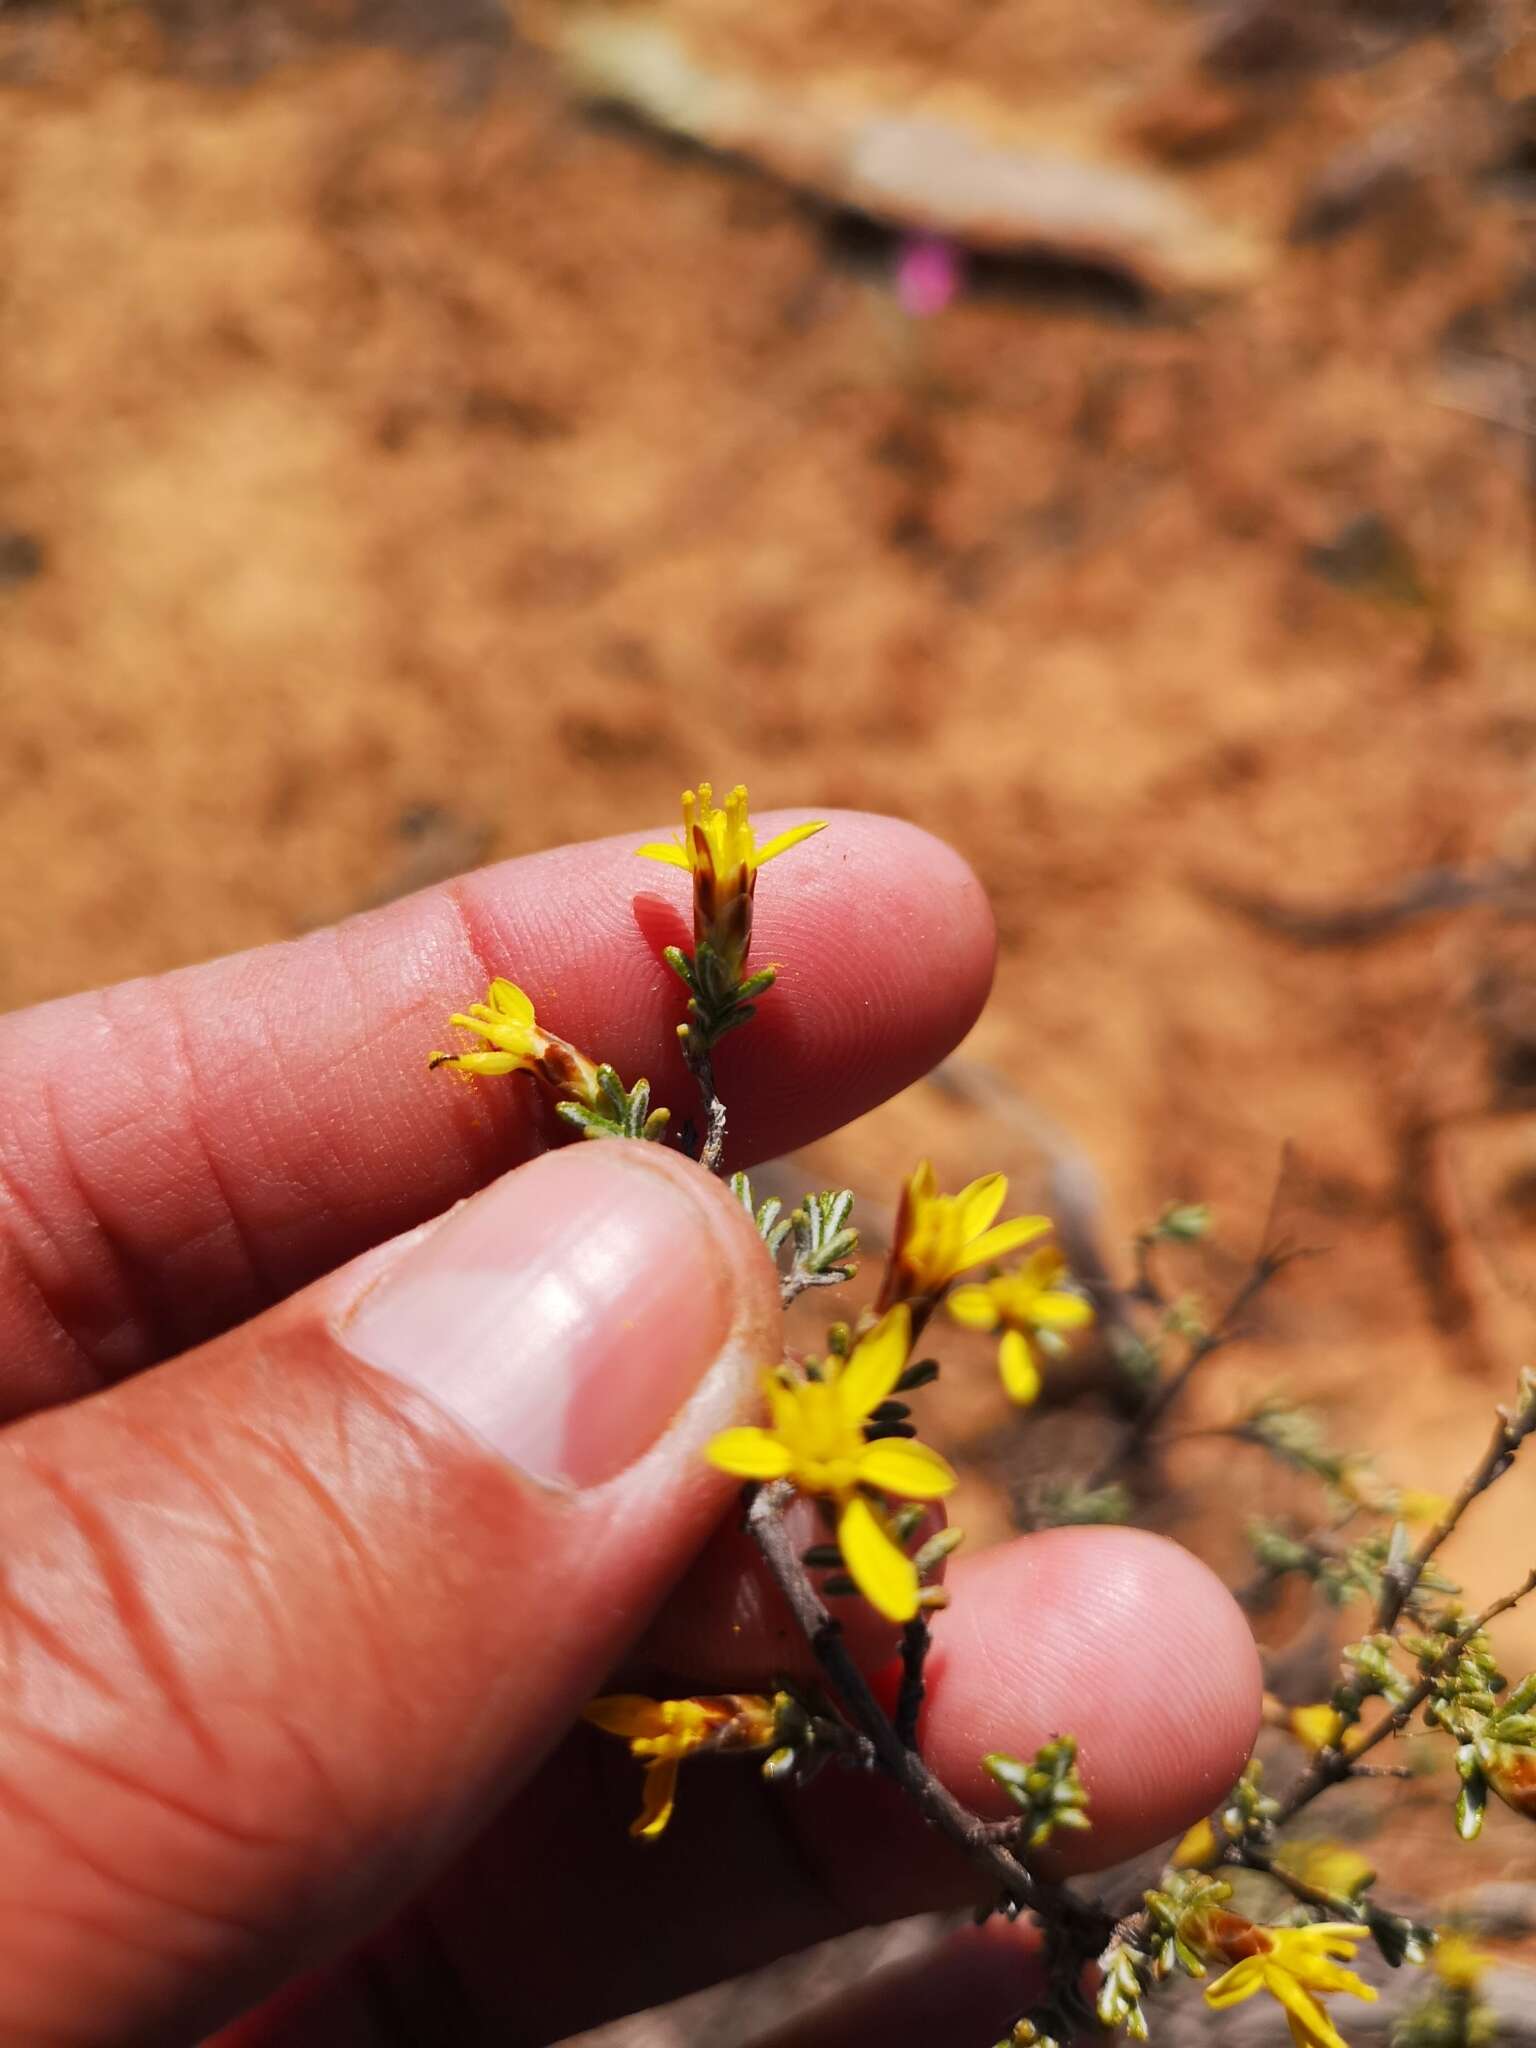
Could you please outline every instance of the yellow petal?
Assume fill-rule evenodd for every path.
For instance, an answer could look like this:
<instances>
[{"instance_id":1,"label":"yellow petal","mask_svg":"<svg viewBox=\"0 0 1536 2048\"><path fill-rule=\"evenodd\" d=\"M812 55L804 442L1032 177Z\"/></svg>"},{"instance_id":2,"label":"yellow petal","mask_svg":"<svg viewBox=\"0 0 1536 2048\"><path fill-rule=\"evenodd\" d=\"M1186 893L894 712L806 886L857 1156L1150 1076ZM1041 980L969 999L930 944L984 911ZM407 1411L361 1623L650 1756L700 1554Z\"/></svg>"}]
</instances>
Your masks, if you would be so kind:
<instances>
[{"instance_id":1,"label":"yellow petal","mask_svg":"<svg viewBox=\"0 0 1536 2048\"><path fill-rule=\"evenodd\" d=\"M477 1051L460 1054L434 1053L429 1061L429 1067L451 1066L463 1073L484 1076L496 1076L508 1074L526 1066L527 1062L516 1055L491 1051Z\"/></svg>"},{"instance_id":2,"label":"yellow petal","mask_svg":"<svg viewBox=\"0 0 1536 2048\"><path fill-rule=\"evenodd\" d=\"M1187 1831L1176 1846L1170 1860L1171 1867L1177 1869L1204 1869L1215 1863L1220 1856L1222 1844L1209 1818L1198 1822Z\"/></svg>"},{"instance_id":3,"label":"yellow petal","mask_svg":"<svg viewBox=\"0 0 1536 2048\"><path fill-rule=\"evenodd\" d=\"M824 829L826 821L807 822L790 828L771 839L760 849L756 857L759 866Z\"/></svg>"},{"instance_id":4,"label":"yellow petal","mask_svg":"<svg viewBox=\"0 0 1536 2048\"><path fill-rule=\"evenodd\" d=\"M1261 1957L1249 1957L1242 1960L1208 1987L1203 1994L1205 2002L1214 2009L1223 2009L1244 2001L1264 1988Z\"/></svg>"},{"instance_id":5,"label":"yellow petal","mask_svg":"<svg viewBox=\"0 0 1536 2048\"><path fill-rule=\"evenodd\" d=\"M1009 1399L1019 1406L1030 1406L1039 1396L1043 1381L1027 1339L1018 1330L1010 1330L1004 1334L999 1347L998 1362L1002 1382Z\"/></svg>"},{"instance_id":6,"label":"yellow petal","mask_svg":"<svg viewBox=\"0 0 1536 2048\"><path fill-rule=\"evenodd\" d=\"M1300 2028L1302 2037L1317 2048L1348 2048L1348 2044L1329 2021L1325 2010L1287 1970L1272 1963L1264 1973L1264 1984Z\"/></svg>"},{"instance_id":7,"label":"yellow petal","mask_svg":"<svg viewBox=\"0 0 1536 2048\"><path fill-rule=\"evenodd\" d=\"M1273 1856L1276 1867L1314 1887L1339 1896L1352 1897L1369 1885L1377 1875L1373 1865L1356 1850L1327 1839L1303 1839L1283 1843Z\"/></svg>"},{"instance_id":8,"label":"yellow petal","mask_svg":"<svg viewBox=\"0 0 1536 2048\"><path fill-rule=\"evenodd\" d=\"M1049 1218L1036 1216L1015 1219L990 1229L966 1244L962 1264L957 1270L964 1270L1000 1259L1053 1228Z\"/></svg>"},{"instance_id":9,"label":"yellow petal","mask_svg":"<svg viewBox=\"0 0 1536 2048\"><path fill-rule=\"evenodd\" d=\"M1037 1327L1064 1330L1084 1328L1094 1321L1094 1311L1090 1302L1082 1296L1063 1290L1052 1290L1038 1295L1031 1309L1030 1318Z\"/></svg>"},{"instance_id":10,"label":"yellow petal","mask_svg":"<svg viewBox=\"0 0 1536 2048\"><path fill-rule=\"evenodd\" d=\"M856 1495L846 1503L839 1518L838 1539L844 1562L859 1591L877 1611L893 1622L908 1622L918 1611L919 1576L911 1560L900 1550L869 1503Z\"/></svg>"},{"instance_id":11,"label":"yellow petal","mask_svg":"<svg viewBox=\"0 0 1536 2048\"><path fill-rule=\"evenodd\" d=\"M674 842L652 842L635 849L636 857L641 857L687 870L691 864L687 852Z\"/></svg>"},{"instance_id":12,"label":"yellow petal","mask_svg":"<svg viewBox=\"0 0 1536 2048\"><path fill-rule=\"evenodd\" d=\"M1350 1995L1366 2002L1375 2002L1379 1993L1352 1971L1336 1970L1331 1972L1326 1983L1320 1982L1313 1988Z\"/></svg>"},{"instance_id":13,"label":"yellow petal","mask_svg":"<svg viewBox=\"0 0 1536 2048\"><path fill-rule=\"evenodd\" d=\"M778 1438L762 1428L749 1426L729 1429L716 1435L707 1447L705 1457L719 1469L741 1479L769 1481L787 1476L792 1468L792 1460L789 1450Z\"/></svg>"},{"instance_id":14,"label":"yellow petal","mask_svg":"<svg viewBox=\"0 0 1536 2048\"><path fill-rule=\"evenodd\" d=\"M644 1839L655 1839L664 1831L674 1810L678 1763L675 1758L660 1758L647 1765L644 1782L642 1810L630 1827L630 1835Z\"/></svg>"},{"instance_id":15,"label":"yellow petal","mask_svg":"<svg viewBox=\"0 0 1536 2048\"><path fill-rule=\"evenodd\" d=\"M1411 1523L1432 1524L1439 1521L1449 1513L1451 1504L1446 1496L1415 1489L1402 1489L1396 1495L1393 1511L1401 1518Z\"/></svg>"},{"instance_id":16,"label":"yellow petal","mask_svg":"<svg viewBox=\"0 0 1536 2048\"><path fill-rule=\"evenodd\" d=\"M489 1003L494 1010L523 1024L531 1026L535 1021L535 1012L533 1003L523 990L505 978L498 977L491 982L488 992Z\"/></svg>"},{"instance_id":17,"label":"yellow petal","mask_svg":"<svg viewBox=\"0 0 1536 2048\"><path fill-rule=\"evenodd\" d=\"M857 1343L836 1382L837 1404L842 1416L851 1423L859 1422L890 1395L905 1368L910 1346L910 1311L901 1303L889 1311L873 1329Z\"/></svg>"},{"instance_id":18,"label":"yellow petal","mask_svg":"<svg viewBox=\"0 0 1536 2048\"><path fill-rule=\"evenodd\" d=\"M951 1492L958 1483L957 1474L942 1456L924 1444L909 1439L892 1437L880 1439L866 1446L858 1460L859 1480L902 1498L917 1500L938 1499Z\"/></svg>"},{"instance_id":19,"label":"yellow petal","mask_svg":"<svg viewBox=\"0 0 1536 2048\"><path fill-rule=\"evenodd\" d=\"M986 1231L1006 1199L1008 1184L1006 1177L998 1172L977 1178L969 1184L954 1198L962 1235L968 1241Z\"/></svg>"},{"instance_id":20,"label":"yellow petal","mask_svg":"<svg viewBox=\"0 0 1536 2048\"><path fill-rule=\"evenodd\" d=\"M612 1695L592 1699L582 1710L582 1718L608 1733L631 1740L640 1737L654 1737L665 1729L662 1703L648 1697L635 1695Z\"/></svg>"},{"instance_id":21,"label":"yellow petal","mask_svg":"<svg viewBox=\"0 0 1536 2048\"><path fill-rule=\"evenodd\" d=\"M948 1298L947 1306L952 1317L965 1327L984 1330L994 1330L999 1319L999 1313L990 1290L986 1285L972 1283L956 1289Z\"/></svg>"},{"instance_id":22,"label":"yellow petal","mask_svg":"<svg viewBox=\"0 0 1536 2048\"><path fill-rule=\"evenodd\" d=\"M1446 1929L1438 1934L1430 1959L1431 1966L1439 1980L1454 1989L1469 1991L1476 1989L1493 1958L1490 1954L1478 1950L1462 1933Z\"/></svg>"},{"instance_id":23,"label":"yellow petal","mask_svg":"<svg viewBox=\"0 0 1536 2048\"><path fill-rule=\"evenodd\" d=\"M1286 1719L1289 1730L1305 1747L1314 1752L1337 1745L1344 1732L1344 1719L1328 1702L1293 1708Z\"/></svg>"},{"instance_id":24,"label":"yellow petal","mask_svg":"<svg viewBox=\"0 0 1536 2048\"><path fill-rule=\"evenodd\" d=\"M1352 1961L1354 1954L1352 1947L1334 1942L1318 1944L1326 1953L1277 1954L1271 1958L1272 1967L1288 1969L1298 1982L1309 1990L1328 1994L1345 1993L1365 1999L1374 1999L1376 1993L1353 1973L1331 1958L1336 1955ZM1277 1943L1283 1940L1283 1932L1276 1937Z\"/></svg>"},{"instance_id":25,"label":"yellow petal","mask_svg":"<svg viewBox=\"0 0 1536 2048\"><path fill-rule=\"evenodd\" d=\"M800 1406L795 1393L778 1381L776 1375L768 1374L766 1390L770 1408L770 1432L786 1442L792 1440L799 1426Z\"/></svg>"},{"instance_id":26,"label":"yellow petal","mask_svg":"<svg viewBox=\"0 0 1536 2048\"><path fill-rule=\"evenodd\" d=\"M1058 1289L1068 1277L1068 1267L1066 1258L1058 1247L1046 1246L1033 1251L1021 1266L1021 1276L1034 1284L1037 1291L1043 1292Z\"/></svg>"}]
</instances>

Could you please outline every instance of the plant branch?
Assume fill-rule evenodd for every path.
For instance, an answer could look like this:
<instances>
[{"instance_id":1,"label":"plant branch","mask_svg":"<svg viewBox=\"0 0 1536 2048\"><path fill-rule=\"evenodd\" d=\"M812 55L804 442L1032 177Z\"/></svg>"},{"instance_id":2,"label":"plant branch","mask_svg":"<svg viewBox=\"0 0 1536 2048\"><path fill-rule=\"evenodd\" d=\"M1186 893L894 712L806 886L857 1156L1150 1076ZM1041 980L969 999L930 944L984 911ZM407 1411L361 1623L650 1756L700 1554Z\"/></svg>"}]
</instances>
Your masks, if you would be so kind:
<instances>
[{"instance_id":1,"label":"plant branch","mask_svg":"<svg viewBox=\"0 0 1536 2048\"><path fill-rule=\"evenodd\" d=\"M832 1617L814 1589L784 1522L784 1511L796 1494L788 1482L776 1481L759 1488L747 1513L748 1528L828 1681L859 1732L870 1740L877 1766L900 1785L926 1820L952 1842L987 1879L1010 1913L1029 1910L1056 1924L1070 1923L1085 1939L1085 1955L1103 1946L1112 1924L1104 1909L1036 1879L999 1836L996 1827L968 1809L937 1778L888 1718L845 1645L840 1624Z\"/></svg>"},{"instance_id":2,"label":"plant branch","mask_svg":"<svg viewBox=\"0 0 1536 2048\"><path fill-rule=\"evenodd\" d=\"M1387 1739L1402 1732L1415 1713L1433 1695L1438 1680L1453 1668L1466 1648L1488 1624L1536 1590L1536 1568L1532 1569L1520 1585L1487 1606L1452 1639L1397 1706L1366 1732L1352 1749L1328 1748L1320 1751L1311 1766L1283 1803L1274 1825L1283 1826L1322 1792L1355 1773L1358 1759Z\"/></svg>"},{"instance_id":3,"label":"plant branch","mask_svg":"<svg viewBox=\"0 0 1536 2048\"><path fill-rule=\"evenodd\" d=\"M1351 1505L1345 1513L1326 1523L1320 1523L1294 1539L1298 1548L1310 1554L1311 1561L1319 1566L1344 1559L1348 1548L1337 1540L1361 1512L1358 1505ZM1231 1589L1235 1600L1247 1612L1262 1611L1266 1599L1295 1566L1262 1564L1246 1581ZM1203 1432L1188 1432L1192 1435L1224 1436L1235 1442L1252 1443L1254 1439L1238 1430L1220 1429Z\"/></svg>"},{"instance_id":4,"label":"plant branch","mask_svg":"<svg viewBox=\"0 0 1536 2048\"><path fill-rule=\"evenodd\" d=\"M1158 1424L1188 1386L1196 1371L1213 1355L1242 1335L1241 1322L1249 1308L1280 1271L1307 1252L1301 1247L1277 1247L1266 1244L1255 1259L1249 1273L1212 1328L1195 1340L1178 1368L1154 1388L1128 1424L1118 1444L1086 1483L1091 1490L1108 1484L1126 1463L1132 1461L1146 1446Z\"/></svg>"},{"instance_id":5,"label":"plant branch","mask_svg":"<svg viewBox=\"0 0 1536 2048\"><path fill-rule=\"evenodd\" d=\"M1513 1417L1500 1410L1494 1433L1484 1456L1468 1477L1441 1519L1430 1529L1416 1550L1400 1567L1388 1569L1384 1574L1376 1622L1377 1631L1394 1631L1403 1610L1431 1559L1456 1528L1467 1508L1507 1470L1523 1442L1536 1428L1536 1399L1531 1399Z\"/></svg>"},{"instance_id":6,"label":"plant branch","mask_svg":"<svg viewBox=\"0 0 1536 2048\"><path fill-rule=\"evenodd\" d=\"M1508 1470L1523 1443L1536 1429L1536 1396L1527 1390L1513 1413L1501 1409L1488 1447L1441 1518L1402 1565L1386 1569L1377 1606L1374 1633L1394 1634L1404 1611L1432 1558L1458 1525L1467 1508ZM1359 1758L1405 1728L1415 1712L1430 1699L1440 1678L1453 1668L1468 1644L1493 1621L1536 1589L1535 1568L1518 1587L1489 1604L1452 1639L1402 1700L1350 1748L1330 1747L1321 1751L1285 1802L1275 1824L1282 1825L1322 1792L1353 1774ZM1356 1712L1366 1695L1359 1692L1353 1701Z\"/></svg>"},{"instance_id":7,"label":"plant branch","mask_svg":"<svg viewBox=\"0 0 1536 2048\"><path fill-rule=\"evenodd\" d=\"M692 1029L680 1038L684 1061L698 1088L705 1114L706 1126L697 1157L700 1164L710 1173L720 1173L726 1132L726 1108L716 1091L711 1054L707 1047L696 1043Z\"/></svg>"},{"instance_id":8,"label":"plant branch","mask_svg":"<svg viewBox=\"0 0 1536 2048\"><path fill-rule=\"evenodd\" d=\"M918 1727L926 1690L924 1674L927 1656L931 1645L931 1632L925 1619L920 1615L903 1626L901 1646L902 1676L894 1723L897 1735L908 1750L916 1751L918 1744Z\"/></svg>"}]
</instances>

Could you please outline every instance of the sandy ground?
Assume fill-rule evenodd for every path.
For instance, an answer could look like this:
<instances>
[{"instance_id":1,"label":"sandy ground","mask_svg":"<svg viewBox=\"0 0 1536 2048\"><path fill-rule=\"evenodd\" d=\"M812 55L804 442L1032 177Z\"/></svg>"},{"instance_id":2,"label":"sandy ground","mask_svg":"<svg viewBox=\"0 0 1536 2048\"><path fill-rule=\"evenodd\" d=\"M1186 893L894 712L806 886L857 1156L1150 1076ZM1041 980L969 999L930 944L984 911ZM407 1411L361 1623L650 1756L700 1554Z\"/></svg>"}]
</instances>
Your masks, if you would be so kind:
<instances>
[{"instance_id":1,"label":"sandy ground","mask_svg":"<svg viewBox=\"0 0 1536 2048\"><path fill-rule=\"evenodd\" d=\"M1172 1195L1212 1201L1223 1247L1194 1275L1216 1295L1241 1272L1288 1144L1284 1222L1330 1252L1282 1283L1251 1347L1213 1366L1190 1418L1218 1422L1279 1380L1320 1403L1339 1441L1377 1446L1393 1478L1437 1486L1473 1457L1536 1332L1536 949L1531 888L1380 929L1299 928L1281 913L1368 906L1426 871L1536 860L1536 587L1530 558L1536 375L1536 64L1515 12L1360 6L1347 45L1255 46L1157 3L717 8L705 41L796 83L867 61L1024 108L1072 107L1083 147L1127 146L1265 252L1250 288L1197 309L1140 295L1125 279L1038 262L999 267L927 325L900 315L882 243L755 174L582 109L489 7L181 4L160 9L19 7L0 16L0 999L12 1005L286 935L475 859L666 819L685 781L747 779L760 802L863 805L908 815L962 847L994 897L1004 941L996 995L954 1084L926 1085L820 1151L819 1163L883 1204L916 1149L958 1174L999 1162L1035 1184L1052 1152L1093 1170L1111 1246ZM1256 1455L1190 1441L1156 1514L1240 1576L1242 1516L1306 1503ZM1002 1440L985 1354L968 1353L943 1413L973 1475L962 1515L983 1536L1006 1525L1001 1474L1053 1453L1052 1424ZM1497 1591L1529 1557L1536 1477L1516 1474L1460 1549L1474 1591Z\"/></svg>"}]
</instances>

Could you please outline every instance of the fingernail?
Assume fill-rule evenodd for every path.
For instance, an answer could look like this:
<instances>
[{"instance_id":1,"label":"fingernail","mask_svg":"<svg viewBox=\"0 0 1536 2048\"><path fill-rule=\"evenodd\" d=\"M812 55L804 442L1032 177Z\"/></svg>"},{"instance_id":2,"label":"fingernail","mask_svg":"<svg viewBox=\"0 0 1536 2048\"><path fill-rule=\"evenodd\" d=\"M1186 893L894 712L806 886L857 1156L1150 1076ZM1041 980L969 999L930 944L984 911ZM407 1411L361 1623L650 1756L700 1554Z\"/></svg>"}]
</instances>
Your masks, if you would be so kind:
<instances>
[{"instance_id":1,"label":"fingernail","mask_svg":"<svg viewBox=\"0 0 1536 2048\"><path fill-rule=\"evenodd\" d=\"M579 1488L597 1485L630 1465L659 1437L726 1342L733 1317L727 1254L702 1198L624 1141L604 1139L542 1157L479 1194L411 1249L366 1296L338 1336L359 1360L423 1391L534 1477Z\"/></svg>"}]
</instances>

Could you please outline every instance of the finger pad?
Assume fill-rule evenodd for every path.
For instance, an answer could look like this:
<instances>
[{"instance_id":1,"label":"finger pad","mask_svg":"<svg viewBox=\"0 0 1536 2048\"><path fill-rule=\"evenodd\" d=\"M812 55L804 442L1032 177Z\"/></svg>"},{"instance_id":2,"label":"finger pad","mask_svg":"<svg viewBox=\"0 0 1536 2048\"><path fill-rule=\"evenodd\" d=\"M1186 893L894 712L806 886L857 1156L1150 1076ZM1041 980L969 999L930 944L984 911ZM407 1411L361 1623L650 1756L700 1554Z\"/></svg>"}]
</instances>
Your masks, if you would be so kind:
<instances>
[{"instance_id":1,"label":"finger pad","mask_svg":"<svg viewBox=\"0 0 1536 2048\"><path fill-rule=\"evenodd\" d=\"M826 830L769 865L758 879L752 961L780 969L749 1030L727 1041L716 1058L720 1090L731 1110L731 1150L742 1159L787 1151L866 1109L927 1071L964 1035L987 997L994 961L996 932L984 893L968 865L947 845L905 821L854 812L832 812ZM526 984L546 1021L626 1074L647 1071L661 1099L688 1115L693 1090L668 1037L684 1013L684 995L663 958L664 947L688 942L690 882L683 872L635 860L638 833L517 863L516 890L508 891L498 868L467 879L461 890L483 955ZM770 813L757 822L764 837L796 820L793 813Z\"/></svg>"},{"instance_id":2,"label":"finger pad","mask_svg":"<svg viewBox=\"0 0 1536 2048\"><path fill-rule=\"evenodd\" d=\"M935 1632L927 1742L930 1760L963 1799L997 1816L1011 1810L978 1761L995 1748L1024 1756L1058 1733L1077 1736L1094 1831L1072 1844L1071 1867L1093 1867L1151 1846L1210 1811L1239 1775L1257 1733L1262 1686L1258 1655L1242 1613L1215 1575L1190 1554L1161 1538L1134 1529L1082 1529L1045 1532L983 1554L951 1572L952 1605Z\"/></svg>"}]
</instances>

